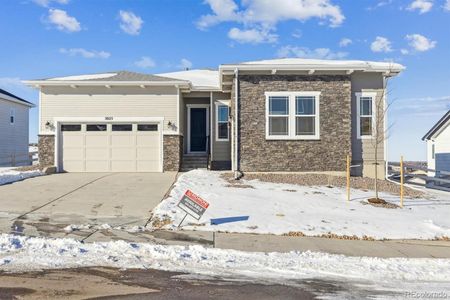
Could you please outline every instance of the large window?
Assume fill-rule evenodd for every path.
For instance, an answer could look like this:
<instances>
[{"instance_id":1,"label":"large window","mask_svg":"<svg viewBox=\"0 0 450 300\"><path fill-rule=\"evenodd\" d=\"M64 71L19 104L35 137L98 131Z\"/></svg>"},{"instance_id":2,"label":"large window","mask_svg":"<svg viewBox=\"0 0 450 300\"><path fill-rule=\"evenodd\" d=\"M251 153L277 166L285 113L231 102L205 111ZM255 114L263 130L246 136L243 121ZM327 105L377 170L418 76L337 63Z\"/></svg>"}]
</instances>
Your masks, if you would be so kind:
<instances>
[{"instance_id":1,"label":"large window","mask_svg":"<svg viewBox=\"0 0 450 300\"><path fill-rule=\"evenodd\" d=\"M219 141L229 141L229 128L228 124L229 120L229 105L223 102L217 102L216 105L216 140Z\"/></svg>"},{"instance_id":2,"label":"large window","mask_svg":"<svg viewBox=\"0 0 450 300\"><path fill-rule=\"evenodd\" d=\"M357 93L357 107L358 113L357 128L358 138L370 138L373 136L374 122L374 107L375 103L376 93Z\"/></svg>"},{"instance_id":3,"label":"large window","mask_svg":"<svg viewBox=\"0 0 450 300\"><path fill-rule=\"evenodd\" d=\"M266 139L319 139L319 100L320 92L266 92Z\"/></svg>"}]
</instances>

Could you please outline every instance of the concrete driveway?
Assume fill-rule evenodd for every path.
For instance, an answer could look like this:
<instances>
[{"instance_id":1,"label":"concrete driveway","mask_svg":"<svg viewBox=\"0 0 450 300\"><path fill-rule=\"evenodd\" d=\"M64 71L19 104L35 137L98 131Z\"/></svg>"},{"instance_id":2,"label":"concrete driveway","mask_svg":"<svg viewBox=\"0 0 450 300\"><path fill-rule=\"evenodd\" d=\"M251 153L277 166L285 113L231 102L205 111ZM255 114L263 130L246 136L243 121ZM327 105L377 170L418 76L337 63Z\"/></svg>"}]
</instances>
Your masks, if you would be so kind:
<instances>
[{"instance_id":1,"label":"concrete driveway","mask_svg":"<svg viewBox=\"0 0 450 300\"><path fill-rule=\"evenodd\" d=\"M127 225L141 226L145 224L150 216L151 210L159 203L174 181L176 176L176 172L167 172L163 173L66 173L37 177L7 185L0 186L0 232L5 233L20 229L10 227L18 227L33 224L38 231L49 224L61 227L70 224L108 224L112 226Z\"/></svg>"}]
</instances>

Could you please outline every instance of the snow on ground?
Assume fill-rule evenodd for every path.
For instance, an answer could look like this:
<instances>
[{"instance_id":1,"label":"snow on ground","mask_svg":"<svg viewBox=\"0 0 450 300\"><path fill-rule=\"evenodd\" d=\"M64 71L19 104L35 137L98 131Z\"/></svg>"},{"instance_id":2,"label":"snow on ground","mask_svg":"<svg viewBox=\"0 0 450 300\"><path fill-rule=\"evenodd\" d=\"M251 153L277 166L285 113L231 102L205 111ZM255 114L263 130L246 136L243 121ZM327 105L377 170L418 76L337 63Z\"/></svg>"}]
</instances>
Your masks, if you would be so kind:
<instances>
[{"instance_id":1,"label":"snow on ground","mask_svg":"<svg viewBox=\"0 0 450 300\"><path fill-rule=\"evenodd\" d=\"M300 232L311 237L328 233L361 237L367 236L377 239L433 239L437 237L450 236L450 197L443 193L436 199L405 199L404 208L392 209L376 207L360 202L374 196L372 192L351 189L351 202L346 202L346 192L344 188L320 186L304 186L261 182L257 180L249 181L243 180L243 184L252 186L250 188L234 187L220 177L221 173L201 170L195 170L180 176L169 197L160 203L154 210L154 218L162 219L169 218L174 221L162 228L175 230L185 214L176 205L188 188L211 204L199 222L189 216L181 228L195 230L283 234L291 232ZM249 220L218 225L210 225L210 219L249 215ZM381 192L380 196L387 201L398 204L400 199L396 196Z\"/></svg>"},{"instance_id":2,"label":"snow on ground","mask_svg":"<svg viewBox=\"0 0 450 300\"><path fill-rule=\"evenodd\" d=\"M365 284L377 288L399 291L403 290L412 291L416 289L422 290L423 285L431 285L435 288L450 290L448 283L450 279L450 259L424 259L352 257L315 252L263 253L207 248L200 246L172 246L143 243L130 243L123 241L115 241L100 243L82 243L73 239L34 238L4 234L0 236L0 271L13 272L34 271L46 269L68 268L98 266L124 268L154 269L228 278L258 279L266 281L274 281L286 283L285 281L311 278L349 281Z\"/></svg>"},{"instance_id":3,"label":"snow on ground","mask_svg":"<svg viewBox=\"0 0 450 300\"><path fill-rule=\"evenodd\" d=\"M18 171L13 168L0 168L0 185L1 185L18 181L29 178L39 176L44 174L40 171L38 170L26 171Z\"/></svg>"}]
</instances>

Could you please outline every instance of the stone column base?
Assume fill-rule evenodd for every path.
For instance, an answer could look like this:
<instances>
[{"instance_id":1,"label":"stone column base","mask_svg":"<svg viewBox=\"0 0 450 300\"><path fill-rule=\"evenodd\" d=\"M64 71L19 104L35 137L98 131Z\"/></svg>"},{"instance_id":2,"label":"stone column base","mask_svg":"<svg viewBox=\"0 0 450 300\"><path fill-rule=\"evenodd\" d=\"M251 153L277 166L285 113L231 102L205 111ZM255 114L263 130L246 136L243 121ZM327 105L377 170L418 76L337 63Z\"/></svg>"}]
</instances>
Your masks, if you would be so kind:
<instances>
[{"instance_id":1,"label":"stone column base","mask_svg":"<svg viewBox=\"0 0 450 300\"><path fill-rule=\"evenodd\" d=\"M39 135L38 138L38 154L39 162L40 166L45 167L50 166L54 166L55 162L55 136L53 135Z\"/></svg>"},{"instance_id":2,"label":"stone column base","mask_svg":"<svg viewBox=\"0 0 450 300\"><path fill-rule=\"evenodd\" d=\"M163 170L166 171L179 171L181 166L183 154L183 136L179 135L164 135L163 140L163 149L164 153Z\"/></svg>"}]
</instances>

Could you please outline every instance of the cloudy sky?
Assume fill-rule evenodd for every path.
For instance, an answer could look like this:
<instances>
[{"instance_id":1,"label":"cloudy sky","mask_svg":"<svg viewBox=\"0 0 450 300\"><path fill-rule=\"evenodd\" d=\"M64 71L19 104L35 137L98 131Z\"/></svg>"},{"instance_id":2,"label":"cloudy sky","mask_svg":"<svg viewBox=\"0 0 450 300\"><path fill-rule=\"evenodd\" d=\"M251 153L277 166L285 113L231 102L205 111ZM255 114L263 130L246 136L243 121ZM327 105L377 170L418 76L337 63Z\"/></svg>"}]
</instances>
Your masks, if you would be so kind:
<instances>
[{"instance_id":1,"label":"cloudy sky","mask_svg":"<svg viewBox=\"0 0 450 300\"><path fill-rule=\"evenodd\" d=\"M0 15L0 35L2 39L0 50L0 87L37 103L37 92L23 86L19 80L72 75L123 69L148 73L168 72L187 68L217 68L218 64L281 57L294 57L332 59L355 59L398 62L406 66L407 70L389 83L389 99L394 102L388 117L392 126L389 145L389 158L396 161L401 153L408 159L425 159L425 145L420 139L426 132L450 107L450 0L185 0L3 0ZM31 112L30 141L37 141L37 108Z\"/></svg>"}]
</instances>

